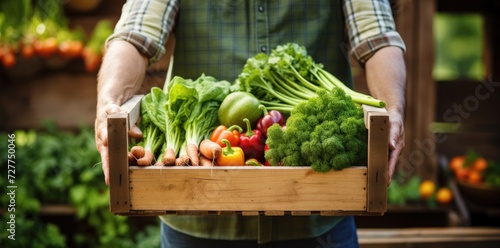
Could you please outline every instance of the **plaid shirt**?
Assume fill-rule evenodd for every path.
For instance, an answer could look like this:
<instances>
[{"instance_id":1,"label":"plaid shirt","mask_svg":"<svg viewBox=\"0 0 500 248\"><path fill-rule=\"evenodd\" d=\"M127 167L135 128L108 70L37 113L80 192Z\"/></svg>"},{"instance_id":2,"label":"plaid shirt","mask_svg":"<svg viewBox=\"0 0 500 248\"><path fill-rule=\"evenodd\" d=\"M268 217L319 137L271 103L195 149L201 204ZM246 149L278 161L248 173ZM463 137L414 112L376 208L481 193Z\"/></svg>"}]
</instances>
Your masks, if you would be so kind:
<instances>
[{"instance_id":1,"label":"plaid shirt","mask_svg":"<svg viewBox=\"0 0 500 248\"><path fill-rule=\"evenodd\" d=\"M353 86L349 60L349 54L362 64L378 49L387 46L396 46L406 50L400 35L396 32L389 2L380 0L350 1L305 1L293 0L270 1L262 0L250 1L236 0L204 1L128 0L123 8L121 17L115 28L115 32L107 41L124 40L132 43L152 63L160 59L165 52L165 43L169 35L173 32L176 38L175 57L173 75L195 79L203 73L228 81L234 80L241 71L247 59L261 52L267 53L276 46L289 42L294 42L304 46L313 59L348 85ZM175 229L199 237L225 239L256 239L262 242L318 236L338 223L340 217L330 217L316 216L304 217L190 216L162 216L162 220Z\"/></svg>"}]
</instances>

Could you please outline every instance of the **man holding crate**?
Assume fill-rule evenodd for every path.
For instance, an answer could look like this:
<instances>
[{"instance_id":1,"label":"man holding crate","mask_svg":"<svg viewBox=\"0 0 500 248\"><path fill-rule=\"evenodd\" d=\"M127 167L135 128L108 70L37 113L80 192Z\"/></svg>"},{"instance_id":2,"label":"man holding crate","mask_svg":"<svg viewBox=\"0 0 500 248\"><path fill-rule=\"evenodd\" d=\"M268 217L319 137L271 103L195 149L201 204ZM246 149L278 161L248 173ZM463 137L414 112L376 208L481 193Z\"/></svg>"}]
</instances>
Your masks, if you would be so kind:
<instances>
[{"instance_id":1,"label":"man holding crate","mask_svg":"<svg viewBox=\"0 0 500 248\"><path fill-rule=\"evenodd\" d=\"M352 87L349 55L365 68L368 85L371 95L386 102L390 120L389 146L390 150L388 184L394 171L397 160L404 146L404 119L406 75L403 54L405 49L404 42L396 31L390 3L382 0L306 1L183 1L151 0L147 1L129 0L125 4L113 35L108 39L106 53L98 78L98 97L96 123L96 144L102 158L105 180L109 185L109 169L107 143L106 115L120 111L121 104L140 90L147 67L164 56L167 39L174 34L176 39L173 74L186 78L196 78L203 73L225 80L234 80L241 71L247 59L260 52L267 53L278 45L292 42L305 46L309 54L328 71ZM162 247L358 247L358 242L353 217L302 216L287 216L279 217L234 215L230 216L162 216ZM133 129L130 135L140 135L139 130Z\"/></svg>"}]
</instances>

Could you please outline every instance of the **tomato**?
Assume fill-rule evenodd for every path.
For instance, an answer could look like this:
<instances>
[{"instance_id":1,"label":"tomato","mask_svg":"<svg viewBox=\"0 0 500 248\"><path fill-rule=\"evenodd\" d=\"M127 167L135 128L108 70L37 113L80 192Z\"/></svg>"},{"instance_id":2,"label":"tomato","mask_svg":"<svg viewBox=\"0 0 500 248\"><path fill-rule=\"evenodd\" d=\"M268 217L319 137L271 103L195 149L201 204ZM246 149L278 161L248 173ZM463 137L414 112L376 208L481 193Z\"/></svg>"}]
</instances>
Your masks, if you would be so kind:
<instances>
[{"instance_id":1,"label":"tomato","mask_svg":"<svg viewBox=\"0 0 500 248\"><path fill-rule=\"evenodd\" d=\"M455 172L459 169L464 167L465 160L465 156L454 156L450 161L449 166L451 170Z\"/></svg>"},{"instance_id":2,"label":"tomato","mask_svg":"<svg viewBox=\"0 0 500 248\"><path fill-rule=\"evenodd\" d=\"M41 57L49 57L55 54L58 50L58 43L56 38L55 37L51 37L44 40L38 40L33 43L34 48L36 53Z\"/></svg>"},{"instance_id":3,"label":"tomato","mask_svg":"<svg viewBox=\"0 0 500 248\"><path fill-rule=\"evenodd\" d=\"M480 171L475 170L471 170L468 176L467 181L468 182L472 184L480 184L482 181L482 175Z\"/></svg>"},{"instance_id":4,"label":"tomato","mask_svg":"<svg viewBox=\"0 0 500 248\"><path fill-rule=\"evenodd\" d=\"M82 55L83 47L83 43L80 41L64 41L59 44L59 52L62 57L67 58L73 58L78 57Z\"/></svg>"},{"instance_id":5,"label":"tomato","mask_svg":"<svg viewBox=\"0 0 500 248\"><path fill-rule=\"evenodd\" d=\"M102 55L95 52L89 48L84 48L82 52L82 58L83 56L86 71L92 73L92 72L96 72L99 68L102 60Z\"/></svg>"},{"instance_id":6,"label":"tomato","mask_svg":"<svg viewBox=\"0 0 500 248\"><path fill-rule=\"evenodd\" d=\"M31 44L23 44L21 51L22 56L25 58L31 58L35 55L35 51L33 45Z\"/></svg>"},{"instance_id":7,"label":"tomato","mask_svg":"<svg viewBox=\"0 0 500 248\"><path fill-rule=\"evenodd\" d=\"M15 66L16 62L16 57L14 53L10 52L6 53L5 53L2 58L2 63L5 68L11 68Z\"/></svg>"},{"instance_id":8,"label":"tomato","mask_svg":"<svg viewBox=\"0 0 500 248\"><path fill-rule=\"evenodd\" d=\"M467 169L462 167L463 168L457 168L459 169L455 170L455 175L456 179L461 181L465 181L467 180L469 176L469 171L471 171Z\"/></svg>"},{"instance_id":9,"label":"tomato","mask_svg":"<svg viewBox=\"0 0 500 248\"><path fill-rule=\"evenodd\" d=\"M488 163L486 159L482 157L478 157L472 164L472 168L475 170L482 172L483 171L488 167Z\"/></svg>"}]
</instances>

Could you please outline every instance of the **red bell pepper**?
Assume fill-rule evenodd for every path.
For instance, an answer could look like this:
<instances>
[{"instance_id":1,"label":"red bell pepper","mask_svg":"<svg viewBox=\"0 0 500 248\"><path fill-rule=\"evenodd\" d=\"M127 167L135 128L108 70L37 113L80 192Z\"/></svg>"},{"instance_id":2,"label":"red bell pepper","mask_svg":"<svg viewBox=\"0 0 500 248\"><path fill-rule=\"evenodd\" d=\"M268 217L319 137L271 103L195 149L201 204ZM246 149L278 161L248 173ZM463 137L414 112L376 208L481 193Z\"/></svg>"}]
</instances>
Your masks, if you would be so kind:
<instances>
[{"instance_id":1,"label":"red bell pepper","mask_svg":"<svg viewBox=\"0 0 500 248\"><path fill-rule=\"evenodd\" d=\"M262 134L260 130L256 129L252 130L251 125L249 119L245 118L243 121L247 124L247 132L240 134L240 142L239 147L243 149L245 155L245 159L254 158L261 162L264 162L264 152L265 138Z\"/></svg>"},{"instance_id":2,"label":"red bell pepper","mask_svg":"<svg viewBox=\"0 0 500 248\"><path fill-rule=\"evenodd\" d=\"M283 115L279 111L275 110L267 111L266 107L264 105L260 105L259 108L263 111L264 115L263 117L259 119L257 126L257 129L261 130L261 131L266 138L267 136L267 129L271 126L276 123L280 125L280 126L284 126L285 125L285 121Z\"/></svg>"},{"instance_id":3,"label":"red bell pepper","mask_svg":"<svg viewBox=\"0 0 500 248\"><path fill-rule=\"evenodd\" d=\"M223 147L227 146L222 141L223 139L227 139L231 145L232 146L239 146L240 140L240 133L244 131L242 129L239 125L234 125L228 128L224 125L220 125L213 131L210 137L210 140L217 143L222 147Z\"/></svg>"}]
</instances>

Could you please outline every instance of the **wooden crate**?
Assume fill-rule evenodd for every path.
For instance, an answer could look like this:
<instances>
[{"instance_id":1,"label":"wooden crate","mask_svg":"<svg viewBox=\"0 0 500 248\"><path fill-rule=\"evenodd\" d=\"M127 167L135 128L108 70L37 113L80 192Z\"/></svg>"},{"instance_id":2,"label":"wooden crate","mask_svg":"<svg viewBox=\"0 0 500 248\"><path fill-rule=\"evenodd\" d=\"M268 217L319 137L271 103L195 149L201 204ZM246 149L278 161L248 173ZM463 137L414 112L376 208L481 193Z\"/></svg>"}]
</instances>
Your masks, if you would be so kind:
<instances>
[{"instance_id":1,"label":"wooden crate","mask_svg":"<svg viewBox=\"0 0 500 248\"><path fill-rule=\"evenodd\" d=\"M117 215L152 215L177 214L203 214L282 215L286 214L297 215L319 214L324 215L382 215L386 211L387 193L388 141L389 124L387 112L383 109L364 106L365 122L369 134L368 145L368 166L353 166L340 171L331 171L327 173L315 173L309 166L295 167L220 166L208 167L145 167L129 166L127 156L129 127L138 120L140 113L140 103L141 95L135 95L123 105L124 113L113 114L108 117L110 177L110 210Z\"/></svg>"}]
</instances>

